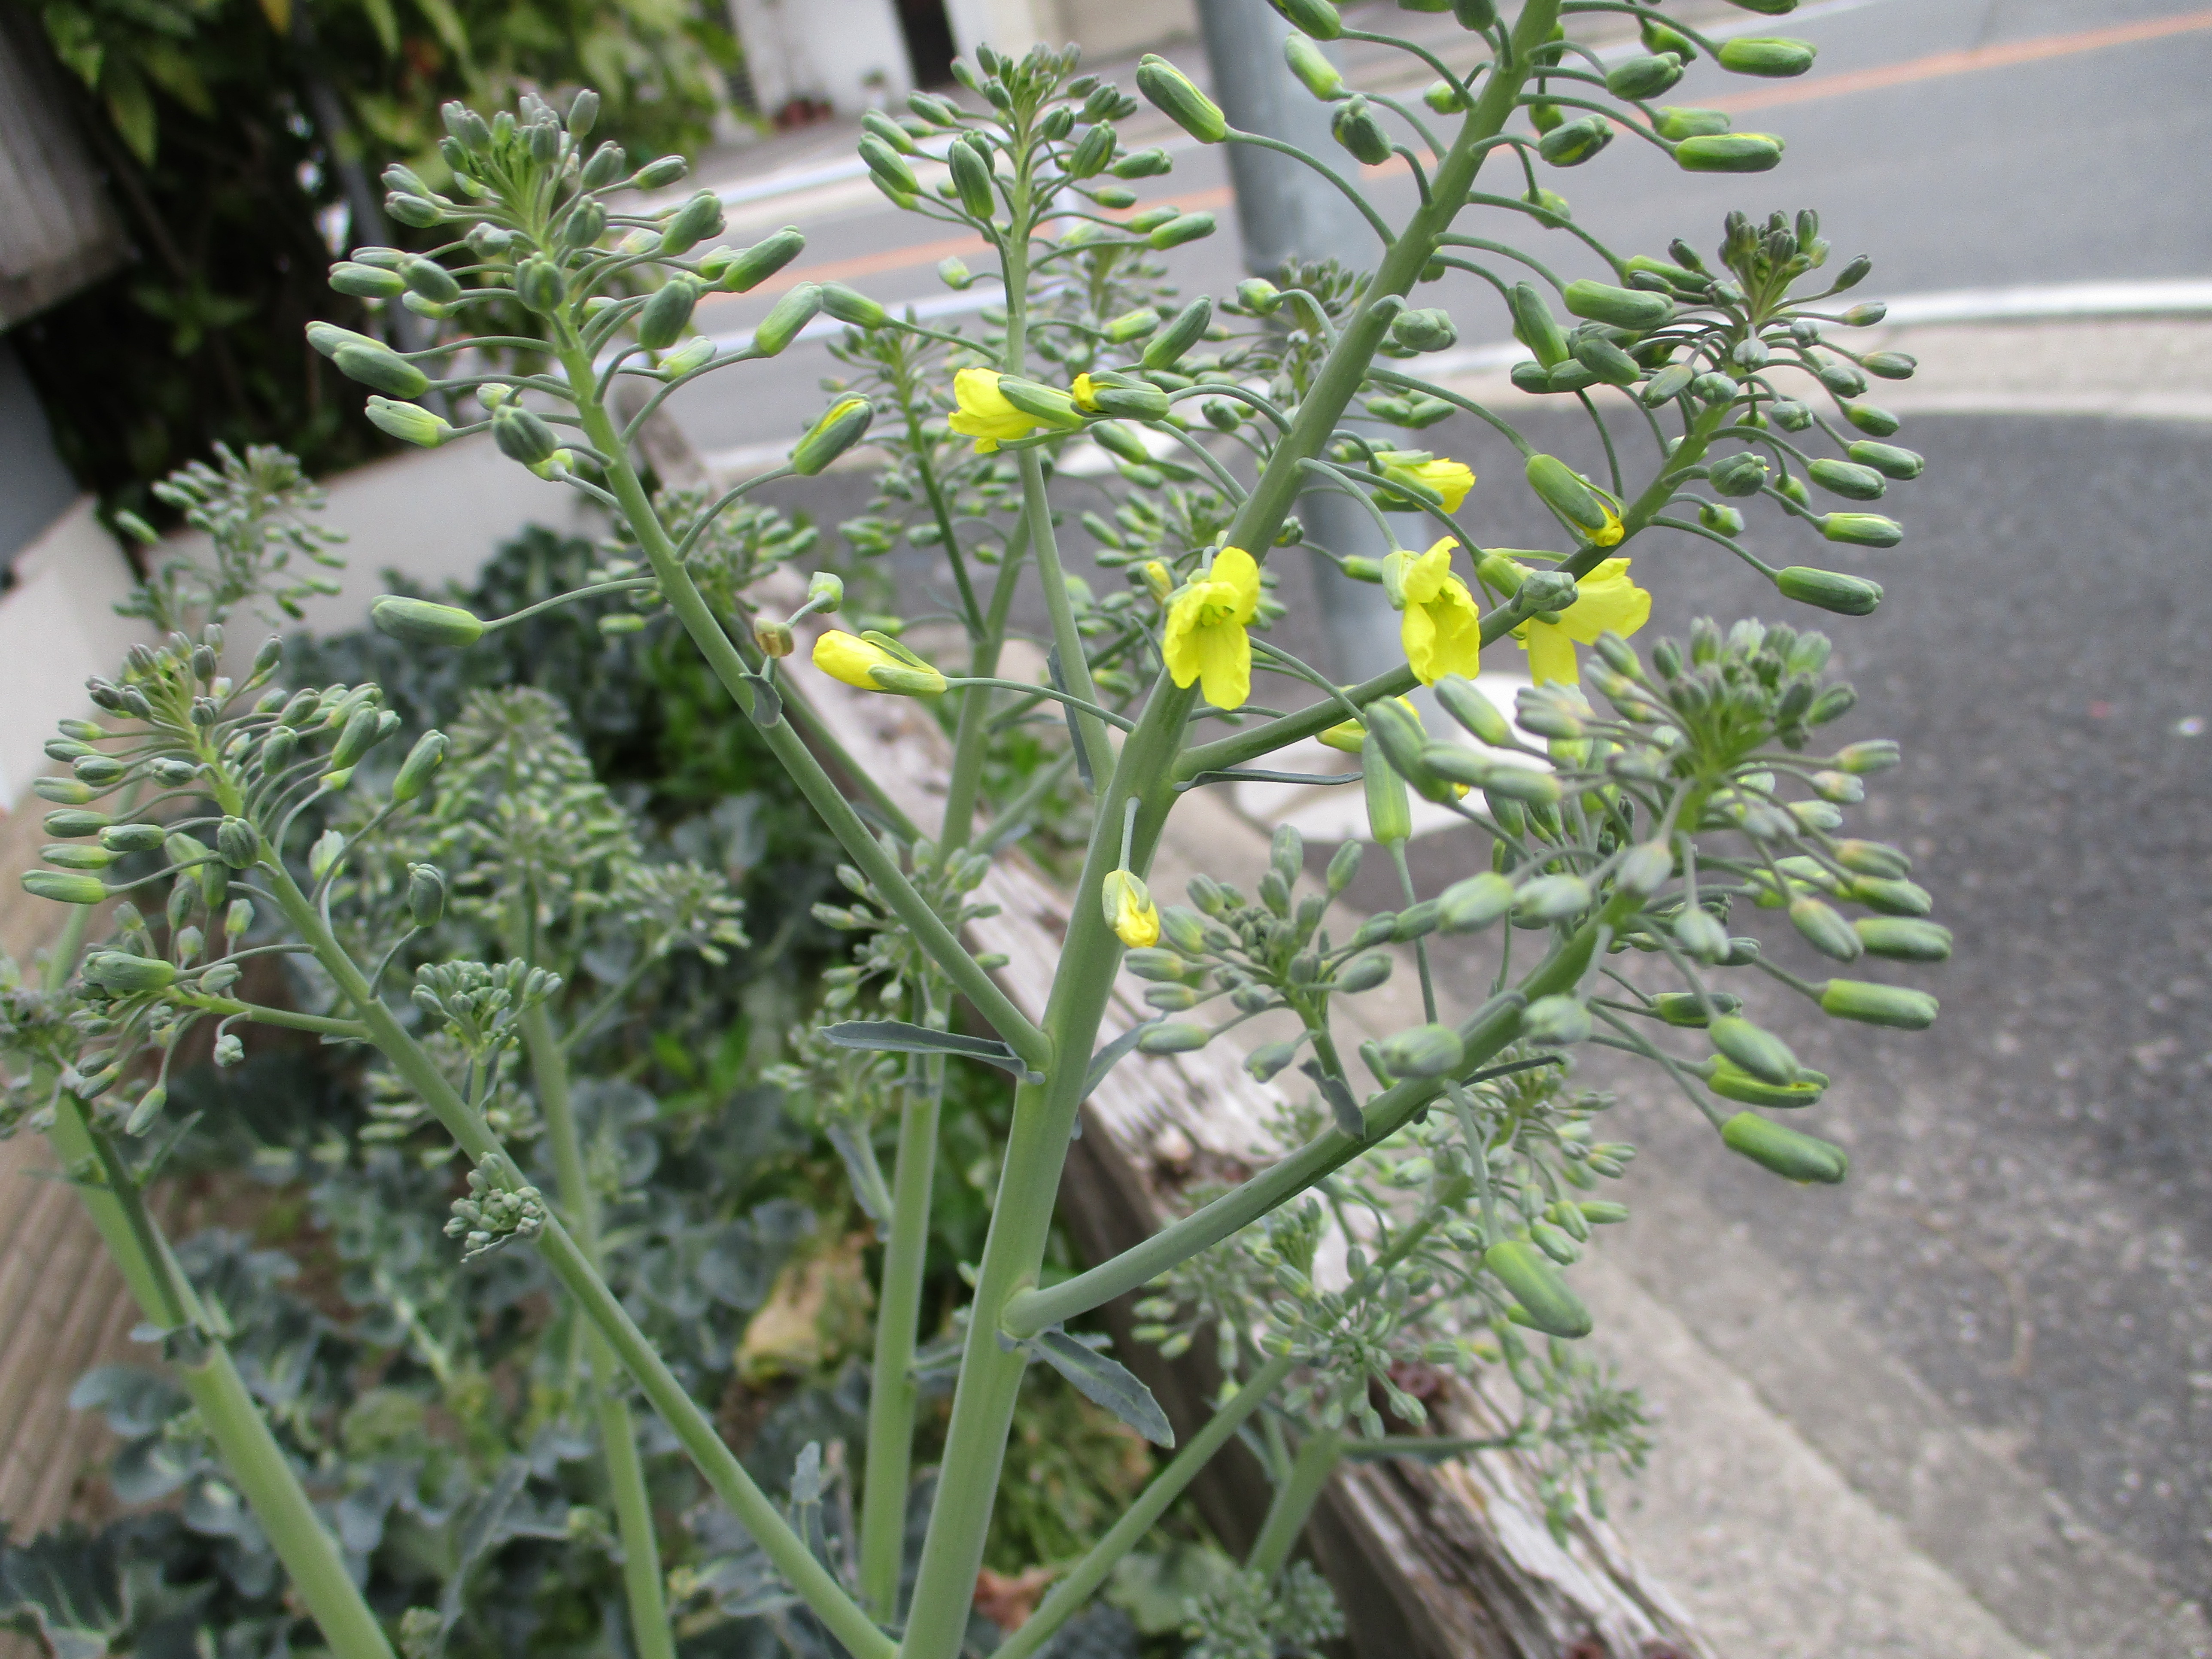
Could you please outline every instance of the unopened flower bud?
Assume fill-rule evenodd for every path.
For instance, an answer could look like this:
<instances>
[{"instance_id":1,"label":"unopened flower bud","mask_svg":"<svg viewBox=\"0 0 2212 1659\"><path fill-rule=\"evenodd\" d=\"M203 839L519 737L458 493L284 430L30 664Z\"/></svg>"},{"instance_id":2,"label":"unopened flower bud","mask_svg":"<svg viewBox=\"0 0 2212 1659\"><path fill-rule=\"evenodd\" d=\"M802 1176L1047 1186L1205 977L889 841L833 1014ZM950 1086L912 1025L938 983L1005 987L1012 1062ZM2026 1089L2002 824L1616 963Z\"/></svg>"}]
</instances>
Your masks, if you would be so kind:
<instances>
[{"instance_id":1,"label":"unopened flower bud","mask_svg":"<svg viewBox=\"0 0 2212 1659\"><path fill-rule=\"evenodd\" d=\"M1139 1051L1148 1054L1168 1054L1192 1052L1203 1048L1211 1039L1212 1034L1206 1027L1193 1023L1169 1022L1149 1027L1137 1042Z\"/></svg>"},{"instance_id":2,"label":"unopened flower bud","mask_svg":"<svg viewBox=\"0 0 2212 1659\"><path fill-rule=\"evenodd\" d=\"M1328 0L1280 0L1279 9L1286 19L1304 34L1316 40L1335 40L1343 33L1342 20L1336 6Z\"/></svg>"},{"instance_id":3,"label":"unopened flower bud","mask_svg":"<svg viewBox=\"0 0 2212 1659\"><path fill-rule=\"evenodd\" d=\"M1712 1021L1708 1032L1715 1048L1724 1057L1755 1078L1779 1086L1793 1084L1800 1070L1796 1057L1780 1039L1738 1015L1729 1015Z\"/></svg>"},{"instance_id":4,"label":"unopened flower bud","mask_svg":"<svg viewBox=\"0 0 2212 1659\"><path fill-rule=\"evenodd\" d=\"M1145 369L1170 369L1196 344L1212 322L1212 301L1202 295L1184 308L1149 341L1140 360Z\"/></svg>"},{"instance_id":5,"label":"unopened flower bud","mask_svg":"<svg viewBox=\"0 0 2212 1659\"><path fill-rule=\"evenodd\" d=\"M33 870L24 872L20 878L23 890L33 896L67 903L94 905L103 902L108 894L106 886L96 875L58 871Z\"/></svg>"},{"instance_id":6,"label":"unopened flower bud","mask_svg":"<svg viewBox=\"0 0 2212 1659\"><path fill-rule=\"evenodd\" d=\"M1890 479L1908 481L1918 477L1924 468L1924 458L1916 452L1872 441L1862 440L1850 444L1845 452L1851 461L1875 471Z\"/></svg>"},{"instance_id":7,"label":"unopened flower bud","mask_svg":"<svg viewBox=\"0 0 2212 1659\"><path fill-rule=\"evenodd\" d=\"M1653 840L1640 843L1631 848L1620 866L1617 878L1622 889L1647 898L1659 892L1674 873L1674 858L1671 847L1663 840Z\"/></svg>"},{"instance_id":8,"label":"unopened flower bud","mask_svg":"<svg viewBox=\"0 0 2212 1659\"><path fill-rule=\"evenodd\" d=\"M750 353L756 357L773 357L786 349L821 308L821 289L818 284L801 282L785 292L754 330Z\"/></svg>"},{"instance_id":9,"label":"unopened flower bud","mask_svg":"<svg viewBox=\"0 0 2212 1659\"><path fill-rule=\"evenodd\" d=\"M1662 326L1674 317L1674 303L1664 294L1623 288L1584 278L1568 283L1562 293L1562 302L1571 315L1613 326L1644 331Z\"/></svg>"},{"instance_id":10,"label":"unopened flower bud","mask_svg":"<svg viewBox=\"0 0 2212 1659\"><path fill-rule=\"evenodd\" d=\"M1549 164L1563 167L1578 166L1595 156L1612 142L1615 128L1605 116L1591 114L1566 122L1542 136L1537 147L1539 155Z\"/></svg>"},{"instance_id":11,"label":"unopened flower bud","mask_svg":"<svg viewBox=\"0 0 2212 1659\"><path fill-rule=\"evenodd\" d=\"M1859 919L1853 926L1867 954L1892 960L1931 963L1948 961L1953 949L1951 930L1929 921L1910 917L1879 916Z\"/></svg>"},{"instance_id":12,"label":"unopened flower bud","mask_svg":"<svg viewBox=\"0 0 2212 1659\"><path fill-rule=\"evenodd\" d=\"M1447 1076L1455 1073L1464 1063L1464 1047L1457 1032L1449 1026L1430 1023L1392 1036L1382 1042L1380 1051L1386 1068L1393 1076L1429 1078Z\"/></svg>"},{"instance_id":13,"label":"unopened flower bud","mask_svg":"<svg viewBox=\"0 0 2212 1659\"><path fill-rule=\"evenodd\" d=\"M1831 1016L1907 1030L1924 1030L1933 1024L1940 1007L1936 997L1912 988L1850 980L1832 979L1822 985L1819 1000L1821 1009Z\"/></svg>"},{"instance_id":14,"label":"unopened flower bud","mask_svg":"<svg viewBox=\"0 0 2212 1659\"><path fill-rule=\"evenodd\" d=\"M1655 112L1653 126L1658 136L1674 144L1692 138L1729 133L1732 122L1724 111L1693 106L1662 106Z\"/></svg>"},{"instance_id":15,"label":"unopened flower bud","mask_svg":"<svg viewBox=\"0 0 2212 1659\"><path fill-rule=\"evenodd\" d=\"M1561 874L1538 877L1520 886L1512 910L1516 922L1535 927L1571 920L1588 911L1594 899L1589 884L1578 877Z\"/></svg>"},{"instance_id":16,"label":"unopened flower bud","mask_svg":"<svg viewBox=\"0 0 2212 1659\"><path fill-rule=\"evenodd\" d=\"M1357 94L1339 106L1331 120L1331 131L1336 141L1364 165L1378 166L1389 161L1394 154L1394 147L1387 131L1372 111L1366 99Z\"/></svg>"},{"instance_id":17,"label":"unopened flower bud","mask_svg":"<svg viewBox=\"0 0 2212 1659\"><path fill-rule=\"evenodd\" d=\"M459 607L402 596L385 596L372 605L371 620L379 631L404 642L459 649L472 644L485 632L485 624L473 614Z\"/></svg>"},{"instance_id":18,"label":"unopened flower bud","mask_svg":"<svg viewBox=\"0 0 2212 1659\"><path fill-rule=\"evenodd\" d=\"M1570 1046L1587 1040L1592 1032L1591 1017L1586 1006L1573 995L1557 994L1534 999L1522 1012L1520 1036L1527 1042L1548 1046Z\"/></svg>"},{"instance_id":19,"label":"unopened flower bud","mask_svg":"<svg viewBox=\"0 0 2212 1659\"><path fill-rule=\"evenodd\" d=\"M560 442L551 426L541 416L514 402L502 403L493 413L492 428L495 442L503 454L526 465L536 466L547 461L560 449Z\"/></svg>"},{"instance_id":20,"label":"unopened flower bud","mask_svg":"<svg viewBox=\"0 0 2212 1659\"><path fill-rule=\"evenodd\" d=\"M98 951L88 955L84 963L82 974L88 982L122 995L166 989L176 978L179 969L167 961L112 951Z\"/></svg>"},{"instance_id":21,"label":"unopened flower bud","mask_svg":"<svg viewBox=\"0 0 2212 1659\"><path fill-rule=\"evenodd\" d=\"M234 816L226 816L217 828L216 849L223 862L234 869L249 869L259 860L261 840L259 834L248 821Z\"/></svg>"},{"instance_id":22,"label":"unopened flower bud","mask_svg":"<svg viewBox=\"0 0 2212 1659\"><path fill-rule=\"evenodd\" d=\"M434 729L424 732L414 744L394 780L391 793L394 801L403 803L413 800L422 793L442 763L451 742L443 732Z\"/></svg>"},{"instance_id":23,"label":"unopened flower bud","mask_svg":"<svg viewBox=\"0 0 2212 1659\"><path fill-rule=\"evenodd\" d=\"M639 344L656 352L673 346L690 323L701 289L697 279L680 272L671 276L650 297L637 315L635 326Z\"/></svg>"},{"instance_id":24,"label":"unopened flower bud","mask_svg":"<svg viewBox=\"0 0 2212 1659\"><path fill-rule=\"evenodd\" d=\"M792 453L792 469L803 476L816 476L856 444L869 428L874 410L872 403L863 396L843 398L827 410L801 439Z\"/></svg>"},{"instance_id":25,"label":"unopened flower bud","mask_svg":"<svg viewBox=\"0 0 2212 1659\"><path fill-rule=\"evenodd\" d=\"M425 929L436 926L442 917L447 895L447 881L442 871L433 864L416 863L409 865L408 903L410 920L416 928Z\"/></svg>"},{"instance_id":26,"label":"unopened flower bud","mask_svg":"<svg viewBox=\"0 0 2212 1659\"><path fill-rule=\"evenodd\" d=\"M1342 94L1344 84L1341 71L1314 42L1304 33L1293 33L1285 38L1284 56L1291 72L1310 94L1324 101L1333 101Z\"/></svg>"},{"instance_id":27,"label":"unopened flower bud","mask_svg":"<svg viewBox=\"0 0 2212 1659\"><path fill-rule=\"evenodd\" d=\"M1720 65L1731 72L1770 78L1790 77L1803 74L1812 66L1818 49L1811 43L1799 40L1774 37L1739 37L1722 43L1716 56Z\"/></svg>"},{"instance_id":28,"label":"unopened flower bud","mask_svg":"<svg viewBox=\"0 0 2212 1659\"><path fill-rule=\"evenodd\" d=\"M1139 93L1187 132L1204 144L1219 143L1227 136L1227 124L1222 110L1170 61L1149 52L1139 58L1135 78Z\"/></svg>"},{"instance_id":29,"label":"unopened flower bud","mask_svg":"<svg viewBox=\"0 0 2212 1659\"><path fill-rule=\"evenodd\" d=\"M1849 1160L1842 1148L1747 1111L1735 1115L1722 1128L1725 1146L1773 1172L1801 1183L1819 1182L1833 1185L1845 1179Z\"/></svg>"},{"instance_id":30,"label":"unopened flower bud","mask_svg":"<svg viewBox=\"0 0 2212 1659\"><path fill-rule=\"evenodd\" d=\"M795 649L795 639L792 629L784 623L764 618L756 623L754 635L756 643L764 656L773 659L788 658Z\"/></svg>"},{"instance_id":31,"label":"unopened flower bud","mask_svg":"<svg viewBox=\"0 0 2212 1659\"><path fill-rule=\"evenodd\" d=\"M1508 1311L1516 1322L1560 1339L1571 1340L1587 1335L1594 1326L1589 1310L1568 1286L1556 1267L1533 1245L1519 1240L1503 1240L1492 1244L1484 1252L1484 1265L1516 1300Z\"/></svg>"},{"instance_id":32,"label":"unopened flower bud","mask_svg":"<svg viewBox=\"0 0 2212 1659\"><path fill-rule=\"evenodd\" d=\"M418 368L379 341L363 339L342 344L331 355L334 365L349 378L399 399L419 398L428 387L428 377Z\"/></svg>"},{"instance_id":33,"label":"unopened flower bud","mask_svg":"<svg viewBox=\"0 0 2212 1659\"><path fill-rule=\"evenodd\" d=\"M1770 171L1778 165L1785 148L1783 139L1772 133L1722 133L1687 137L1674 146L1673 155L1677 166L1686 172L1744 173Z\"/></svg>"},{"instance_id":34,"label":"unopened flower bud","mask_svg":"<svg viewBox=\"0 0 2212 1659\"><path fill-rule=\"evenodd\" d=\"M1785 597L1838 614L1858 616L1869 615L1879 605L1884 591L1879 584L1851 575L1808 567L1791 566L1775 573L1778 590Z\"/></svg>"}]
</instances>

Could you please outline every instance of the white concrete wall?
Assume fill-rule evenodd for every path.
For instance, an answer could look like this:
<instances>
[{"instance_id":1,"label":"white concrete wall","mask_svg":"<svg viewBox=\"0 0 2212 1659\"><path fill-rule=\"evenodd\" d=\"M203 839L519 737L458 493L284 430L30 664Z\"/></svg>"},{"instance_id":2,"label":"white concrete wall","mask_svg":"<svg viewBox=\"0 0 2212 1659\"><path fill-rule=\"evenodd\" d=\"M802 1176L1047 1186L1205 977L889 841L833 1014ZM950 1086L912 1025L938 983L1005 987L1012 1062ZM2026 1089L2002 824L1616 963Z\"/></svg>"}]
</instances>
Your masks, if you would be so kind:
<instances>
[{"instance_id":1,"label":"white concrete wall","mask_svg":"<svg viewBox=\"0 0 2212 1659\"><path fill-rule=\"evenodd\" d=\"M61 719L87 716L92 709L84 688L88 676L113 674L127 647L147 634L145 623L116 616L112 608L133 586L132 573L122 550L94 517L95 500L88 495L21 550L14 565L17 582L0 599L0 811L23 794L33 778L51 769L41 747Z\"/></svg>"},{"instance_id":2,"label":"white concrete wall","mask_svg":"<svg viewBox=\"0 0 2212 1659\"><path fill-rule=\"evenodd\" d=\"M763 113L772 116L793 97L806 96L826 100L839 114L855 115L867 109L900 106L914 83L906 45L892 0L729 0L732 25L743 44L756 96Z\"/></svg>"},{"instance_id":3,"label":"white concrete wall","mask_svg":"<svg viewBox=\"0 0 2212 1659\"><path fill-rule=\"evenodd\" d=\"M374 598L390 590L393 571L434 593L449 580L468 582L504 542L533 522L568 533L602 534L604 524L584 498L567 487L546 483L499 453L489 437L480 435L431 452L412 450L328 480L330 501L321 522L349 534L338 593L307 602L303 626L322 634L362 624ZM23 799L31 779L51 769L41 747L60 720L94 713L83 689L88 677L114 675L130 643L149 635L145 623L116 616L112 606L130 592L134 580L124 554L94 517L95 501L87 495L18 556L16 585L0 598L0 814ZM249 613L229 623L230 655L243 665L272 629ZM206 538L196 532L168 538L153 554L154 562L205 556Z\"/></svg>"}]
</instances>

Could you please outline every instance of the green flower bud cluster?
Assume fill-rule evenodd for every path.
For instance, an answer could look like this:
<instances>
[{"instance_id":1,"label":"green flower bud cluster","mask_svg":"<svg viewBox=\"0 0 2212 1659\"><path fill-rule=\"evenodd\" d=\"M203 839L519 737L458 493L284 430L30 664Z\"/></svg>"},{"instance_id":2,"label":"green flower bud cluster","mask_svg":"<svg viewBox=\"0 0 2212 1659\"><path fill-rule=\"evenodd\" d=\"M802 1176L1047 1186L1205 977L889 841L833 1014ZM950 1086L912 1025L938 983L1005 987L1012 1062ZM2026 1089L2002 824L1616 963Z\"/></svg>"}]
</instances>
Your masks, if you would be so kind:
<instances>
[{"instance_id":1,"label":"green flower bud cluster","mask_svg":"<svg viewBox=\"0 0 2212 1659\"><path fill-rule=\"evenodd\" d=\"M507 1184L508 1177L489 1160L470 1171L468 1195L454 1200L444 1231L447 1236L463 1241L463 1261L472 1261L517 1239L527 1241L543 1230L550 1213L538 1188L526 1183Z\"/></svg>"},{"instance_id":2,"label":"green flower bud cluster","mask_svg":"<svg viewBox=\"0 0 2212 1659\"><path fill-rule=\"evenodd\" d=\"M560 975L518 958L497 964L465 961L426 964L417 969L411 998L418 1008L478 1062L489 1060L507 1044L519 1040L519 1021L528 1007L554 997L563 983Z\"/></svg>"}]
</instances>

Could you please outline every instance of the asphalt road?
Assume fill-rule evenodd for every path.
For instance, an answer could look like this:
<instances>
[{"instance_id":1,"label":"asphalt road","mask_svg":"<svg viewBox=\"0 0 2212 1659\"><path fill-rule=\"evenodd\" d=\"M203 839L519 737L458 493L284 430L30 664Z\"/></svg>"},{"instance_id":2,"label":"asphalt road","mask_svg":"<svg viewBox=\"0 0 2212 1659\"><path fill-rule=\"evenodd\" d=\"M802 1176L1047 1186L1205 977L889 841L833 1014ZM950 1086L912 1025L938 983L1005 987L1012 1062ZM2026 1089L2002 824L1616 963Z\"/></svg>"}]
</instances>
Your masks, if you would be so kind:
<instances>
[{"instance_id":1,"label":"asphalt road","mask_svg":"<svg viewBox=\"0 0 2212 1659\"><path fill-rule=\"evenodd\" d=\"M1782 167L1752 177L1684 174L1655 150L1624 139L1581 169L1547 169L1544 183L1570 198L1577 222L1619 249L1662 255L1670 236L1714 246L1725 213L1818 207L1838 259L1864 251L1876 260L1867 297L2023 283L2203 274L2212 268L2212 216L2204 208L2198 159L2212 147L2212 13L2165 0L1843 0L1776 25L1821 47L1816 68L1801 81L1755 81L1695 64L1669 99L1731 108L1741 129L1775 131L1790 143ZM732 240L749 241L787 220L807 231L809 250L781 280L835 276L889 303L944 295L933 268L961 240L941 224L895 210L865 182L754 204L733 217ZM708 377L672 404L695 445L709 453L787 440L822 404L818 380L836 368L820 343L805 343L776 360ZM1139 184L1143 205L1165 200L1218 213L1221 234L1169 254L1170 270L1189 292L1225 293L1243 274L1221 152L1183 142L1171 174ZM1474 278L1453 272L1419 296L1451 310L1465 343L1507 340L1510 326L1493 294ZM1595 259L1566 232L1535 233L1524 244L1564 274L1595 274ZM748 327L774 299L763 290L702 307L701 326L724 332ZM1448 40L1436 17L1369 6L1355 20ZM1387 215L1403 213L1413 187L1400 171L1370 173L1365 185ZM707 183L727 184L793 153L789 140L768 153L702 170ZM1357 82L1390 67L1372 48L1362 48L1349 64ZM2133 40L2109 37L2164 21L2195 26ZM1203 78L1203 55L1194 43L1170 50ZM1181 137L1147 110L1129 128L1158 127L1158 140Z\"/></svg>"},{"instance_id":2,"label":"asphalt road","mask_svg":"<svg viewBox=\"0 0 2212 1659\"><path fill-rule=\"evenodd\" d=\"M1911 538L1901 550L1840 562L1883 580L1890 595L1875 617L1837 625L1837 663L1863 697L1846 733L1904 739L1909 763L1874 790L1865 822L1911 852L1960 942L1957 960L1926 977L1945 1009L1932 1036L1881 1034L1762 1004L1805 1059L1844 1079L1810 1126L1849 1145L1855 1172L1843 1188L1807 1193L1719 1153L1701 1121L1641 1084L1620 1109L1644 1155L1637 1179L1690 1182L1822 1299L1833 1299L2088 1522L2148 1560L2172 1589L2202 1598L2212 1589L2212 1170L2202 1115L2212 1059L2212 590L2203 580L2212 427L1954 415L1915 420L1904 438L1929 456L1928 475L1889 497ZM1676 100L1739 100L1739 125L1784 133L1790 150L1780 172L1753 179L1690 179L1625 144L1561 180L1580 221L1624 249L1658 252L1675 233L1709 246L1725 210L1819 207L1840 252L1875 256L1868 296L2066 280L2208 275L2212 246L2200 159L2212 144L2212 14L2171 4L2051 0L1864 0L1785 24L1823 49L1803 82L1753 83L1696 72ZM805 218L811 240L802 270L842 276L888 301L940 292L931 275L943 230L861 203ZM816 406L827 360L811 346L710 383L677 410L695 443L709 452L778 441ZM1652 630L1680 632L1696 614L1778 613L1771 589L1715 552L1639 549L1638 573L1658 596ZM1221 292L1239 276L1218 156L1188 150L1158 197L1220 211L1224 234L1173 257L1187 285ZM1505 487L1472 504L1492 544L1543 545L1547 523ZM1428 441L1503 478L1510 459L1483 428L1455 420ZM1471 285L1445 294L1467 343L1504 339L1506 323ZM1285 562L1284 644L1320 650L1303 572ZM1416 844L1431 881L1486 863L1477 848L1443 836ZM859 509L858 479L820 479L811 506L826 522ZM1542 416L1530 437L1577 456L1589 441ZM2083 37L2165 19L2191 27L2101 45ZM741 327L757 309L732 301L714 325Z\"/></svg>"}]
</instances>

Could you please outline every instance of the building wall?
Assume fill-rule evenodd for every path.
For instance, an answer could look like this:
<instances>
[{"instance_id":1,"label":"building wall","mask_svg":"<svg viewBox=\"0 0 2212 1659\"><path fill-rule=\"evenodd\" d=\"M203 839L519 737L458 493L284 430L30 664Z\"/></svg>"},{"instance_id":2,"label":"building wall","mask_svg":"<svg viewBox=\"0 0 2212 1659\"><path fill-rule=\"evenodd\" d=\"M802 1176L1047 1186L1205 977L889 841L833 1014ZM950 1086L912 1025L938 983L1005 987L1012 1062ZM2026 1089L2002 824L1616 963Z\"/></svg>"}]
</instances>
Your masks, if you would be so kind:
<instances>
[{"instance_id":1,"label":"building wall","mask_svg":"<svg viewBox=\"0 0 2212 1659\"><path fill-rule=\"evenodd\" d=\"M1034 0L1046 38L1055 44L1071 41L1081 46L1086 59L1124 57L1196 36L1197 29L1194 0Z\"/></svg>"},{"instance_id":2,"label":"building wall","mask_svg":"<svg viewBox=\"0 0 2212 1659\"><path fill-rule=\"evenodd\" d=\"M844 116L900 104L913 86L913 76L893 0L730 0L732 21L746 52L746 65L759 109L770 118L797 98L818 100Z\"/></svg>"}]
</instances>

